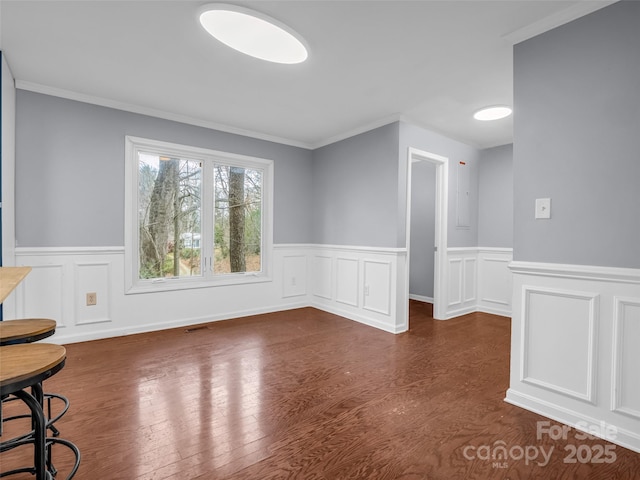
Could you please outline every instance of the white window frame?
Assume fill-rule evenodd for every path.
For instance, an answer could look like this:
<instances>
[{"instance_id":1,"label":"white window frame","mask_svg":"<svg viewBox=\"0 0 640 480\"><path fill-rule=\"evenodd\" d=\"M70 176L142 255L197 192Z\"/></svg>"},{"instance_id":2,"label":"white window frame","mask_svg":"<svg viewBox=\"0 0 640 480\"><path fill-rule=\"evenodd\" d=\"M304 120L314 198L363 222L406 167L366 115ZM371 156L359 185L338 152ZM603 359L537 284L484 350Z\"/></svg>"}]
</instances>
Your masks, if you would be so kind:
<instances>
[{"instance_id":1,"label":"white window frame","mask_svg":"<svg viewBox=\"0 0 640 480\"><path fill-rule=\"evenodd\" d=\"M254 283L271 281L273 242L273 196L274 164L272 160L143 138L126 135L125 143L125 294L133 294ZM203 262L201 276L152 279L139 279L138 190L139 152L154 153L202 161L202 226L201 247ZM214 200L213 183L213 168L215 164L238 166L262 171L262 199L261 272L253 272L213 274L213 244L204 241L208 231L213 235L209 238L213 239Z\"/></svg>"}]
</instances>

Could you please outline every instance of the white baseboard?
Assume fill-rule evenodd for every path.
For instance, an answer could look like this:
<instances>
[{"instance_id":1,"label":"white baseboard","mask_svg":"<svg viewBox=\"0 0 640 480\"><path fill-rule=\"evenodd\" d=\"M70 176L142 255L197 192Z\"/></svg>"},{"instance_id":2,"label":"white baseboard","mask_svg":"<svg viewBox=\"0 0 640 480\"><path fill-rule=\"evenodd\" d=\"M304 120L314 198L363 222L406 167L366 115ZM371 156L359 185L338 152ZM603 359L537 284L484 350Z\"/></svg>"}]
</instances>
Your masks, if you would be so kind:
<instances>
[{"instance_id":1,"label":"white baseboard","mask_svg":"<svg viewBox=\"0 0 640 480\"><path fill-rule=\"evenodd\" d=\"M506 309L496 308L482 305L477 307L476 311L489 314L511 318L512 314L511 309Z\"/></svg>"},{"instance_id":2,"label":"white baseboard","mask_svg":"<svg viewBox=\"0 0 640 480\"><path fill-rule=\"evenodd\" d=\"M479 311L476 305L471 305L473 306L470 306L453 310L451 309L447 311L447 315L446 319L448 320Z\"/></svg>"},{"instance_id":3,"label":"white baseboard","mask_svg":"<svg viewBox=\"0 0 640 480\"><path fill-rule=\"evenodd\" d=\"M587 429L592 435L598 437L629 449L636 452L640 453L640 435L621 426L604 422L607 427L602 428L603 420L577 411L565 408L553 403L545 401L530 395L525 394L509 389L506 394L505 401L506 402L533 412L545 417L570 426L580 430L584 430L586 426L593 426L598 428ZM607 433L608 429L615 431L615 438L607 438Z\"/></svg>"},{"instance_id":4,"label":"white baseboard","mask_svg":"<svg viewBox=\"0 0 640 480\"><path fill-rule=\"evenodd\" d=\"M433 297L421 296L423 295L410 294L409 297L410 300L414 300L419 301L425 303L429 303L433 305L434 301Z\"/></svg>"},{"instance_id":5,"label":"white baseboard","mask_svg":"<svg viewBox=\"0 0 640 480\"><path fill-rule=\"evenodd\" d=\"M346 309L342 309L337 307L319 303L313 303L311 306L320 310L352 320L390 333L396 334L406 330L407 329L397 329L387 323L379 321L369 316L355 313Z\"/></svg>"},{"instance_id":6,"label":"white baseboard","mask_svg":"<svg viewBox=\"0 0 640 480\"><path fill-rule=\"evenodd\" d=\"M83 331L68 334L63 331L47 339L48 342L58 344L68 344L137 334L169 329L185 327L192 327L197 325L257 315L308 307L309 305L305 303L282 305L241 311L229 312L225 314L187 318L183 318L173 321L150 323L126 327L107 328L89 332Z\"/></svg>"}]
</instances>

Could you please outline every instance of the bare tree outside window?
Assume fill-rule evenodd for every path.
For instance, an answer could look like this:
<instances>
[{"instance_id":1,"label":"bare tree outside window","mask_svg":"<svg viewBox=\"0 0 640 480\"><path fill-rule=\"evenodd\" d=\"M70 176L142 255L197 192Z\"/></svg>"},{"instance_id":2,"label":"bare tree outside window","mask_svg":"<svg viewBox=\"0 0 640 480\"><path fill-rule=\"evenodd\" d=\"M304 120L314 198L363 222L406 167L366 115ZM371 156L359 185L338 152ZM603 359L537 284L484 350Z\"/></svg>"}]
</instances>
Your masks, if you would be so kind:
<instances>
[{"instance_id":1,"label":"bare tree outside window","mask_svg":"<svg viewBox=\"0 0 640 480\"><path fill-rule=\"evenodd\" d=\"M140 278L153 278L201 275L200 248L194 248L193 238L200 235L201 197L201 189L202 169L199 161L146 154L139 154L139 212ZM191 242L184 243L191 237Z\"/></svg>"},{"instance_id":2,"label":"bare tree outside window","mask_svg":"<svg viewBox=\"0 0 640 480\"><path fill-rule=\"evenodd\" d=\"M213 252L213 257L207 264L212 264L214 275L261 271L262 217L262 188L263 176L261 171L240 166L223 165L182 158L146 153L138 153L138 183L139 279L177 278L203 275L204 251ZM213 231L202 237L202 212L203 168L211 168L213 180ZM203 242L212 235L213 240L206 251Z\"/></svg>"},{"instance_id":3,"label":"bare tree outside window","mask_svg":"<svg viewBox=\"0 0 640 480\"><path fill-rule=\"evenodd\" d=\"M262 222L261 206L262 188L262 175L260 171L240 167L216 165L215 170L215 226L214 230L215 244L215 252L214 267L216 273L256 272L261 271L261 257L260 257Z\"/></svg>"}]
</instances>

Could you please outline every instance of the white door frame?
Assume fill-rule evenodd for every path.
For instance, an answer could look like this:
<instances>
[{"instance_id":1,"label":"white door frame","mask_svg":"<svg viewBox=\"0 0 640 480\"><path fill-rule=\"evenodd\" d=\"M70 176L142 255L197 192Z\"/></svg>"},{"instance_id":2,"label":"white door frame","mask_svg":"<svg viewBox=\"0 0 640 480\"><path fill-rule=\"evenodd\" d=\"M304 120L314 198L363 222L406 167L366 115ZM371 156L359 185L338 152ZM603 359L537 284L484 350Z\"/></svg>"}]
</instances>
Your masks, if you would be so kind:
<instances>
[{"instance_id":1,"label":"white door frame","mask_svg":"<svg viewBox=\"0 0 640 480\"><path fill-rule=\"evenodd\" d=\"M448 205L448 182L449 158L410 147L409 146L407 160L407 196L406 219L406 239L407 259L406 272L407 298L403 300L408 303L410 287L410 259L411 251L410 244L411 222L411 198L412 166L413 162L426 161L436 166L435 225L434 284L434 303L433 318L441 320L446 319L447 301L446 291L447 279L446 257L447 247ZM407 326L408 324L408 308L407 310Z\"/></svg>"}]
</instances>

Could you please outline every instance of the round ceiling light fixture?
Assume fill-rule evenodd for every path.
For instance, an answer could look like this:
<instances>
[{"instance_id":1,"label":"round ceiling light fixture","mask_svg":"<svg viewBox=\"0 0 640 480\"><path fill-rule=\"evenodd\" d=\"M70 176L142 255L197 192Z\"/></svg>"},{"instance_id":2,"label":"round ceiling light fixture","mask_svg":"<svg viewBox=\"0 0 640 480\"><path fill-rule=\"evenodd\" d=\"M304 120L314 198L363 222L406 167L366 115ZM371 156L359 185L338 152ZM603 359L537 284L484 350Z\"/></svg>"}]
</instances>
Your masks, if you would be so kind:
<instances>
[{"instance_id":1,"label":"round ceiling light fixture","mask_svg":"<svg viewBox=\"0 0 640 480\"><path fill-rule=\"evenodd\" d=\"M512 110L510 107L502 105L497 105L495 106L486 107L475 112L473 116L476 120L485 121L489 121L501 119L507 117L512 114Z\"/></svg>"},{"instance_id":2,"label":"round ceiling light fixture","mask_svg":"<svg viewBox=\"0 0 640 480\"><path fill-rule=\"evenodd\" d=\"M200 11L199 20L204 29L215 38L226 45L240 52L253 57L271 62L283 64L295 64L303 62L308 58L308 50L302 37L290 28L282 23L261 13L240 6L224 4L212 4L203 6Z\"/></svg>"}]
</instances>

